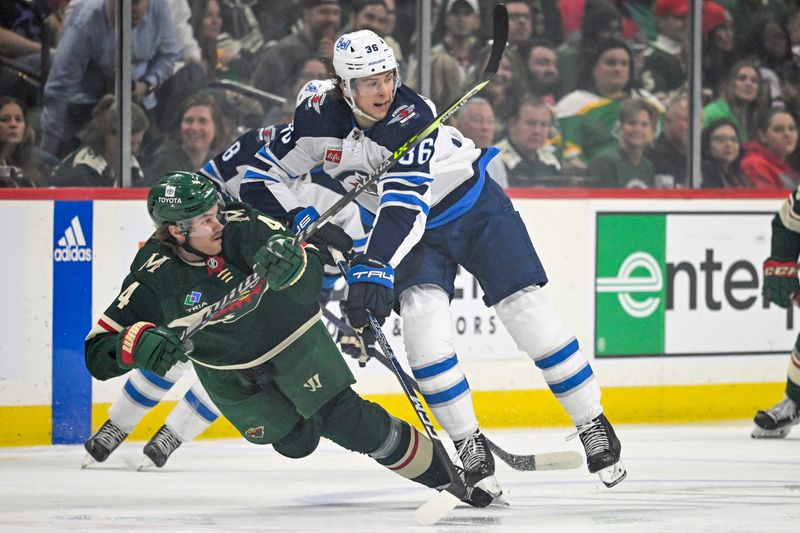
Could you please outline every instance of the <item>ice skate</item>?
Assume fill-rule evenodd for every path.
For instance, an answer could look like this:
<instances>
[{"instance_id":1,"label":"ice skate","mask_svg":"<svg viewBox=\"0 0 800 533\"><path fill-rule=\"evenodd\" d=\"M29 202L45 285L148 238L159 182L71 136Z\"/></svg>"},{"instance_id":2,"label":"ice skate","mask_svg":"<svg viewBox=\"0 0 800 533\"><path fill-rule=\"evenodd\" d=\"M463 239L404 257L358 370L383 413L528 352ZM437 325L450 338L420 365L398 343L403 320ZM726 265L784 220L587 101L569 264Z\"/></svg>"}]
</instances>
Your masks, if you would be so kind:
<instances>
[{"instance_id":1,"label":"ice skate","mask_svg":"<svg viewBox=\"0 0 800 533\"><path fill-rule=\"evenodd\" d=\"M144 447L143 452L145 456L138 470L143 470L154 465L159 468L163 467L172 453L182 444L182 441L170 431L168 427L164 425L159 430Z\"/></svg>"},{"instance_id":2,"label":"ice skate","mask_svg":"<svg viewBox=\"0 0 800 533\"><path fill-rule=\"evenodd\" d=\"M604 415L600 415L588 423L578 426L575 434L571 435L568 439L578 435L585 449L589 473L597 473L606 487L612 487L624 480L627 474L625 467L620 459L621 445L610 423Z\"/></svg>"},{"instance_id":3,"label":"ice skate","mask_svg":"<svg viewBox=\"0 0 800 533\"><path fill-rule=\"evenodd\" d=\"M104 462L108 457L125 439L128 435L110 420L107 420L96 433L85 442L84 447L88 453L81 467L84 468L95 462Z\"/></svg>"},{"instance_id":4,"label":"ice skate","mask_svg":"<svg viewBox=\"0 0 800 533\"><path fill-rule=\"evenodd\" d=\"M489 449L486 439L479 429L465 439L454 442L464 468L463 474L467 492L466 502L476 507L486 507L502 494L502 489L494 475L495 468L494 459Z\"/></svg>"},{"instance_id":5,"label":"ice skate","mask_svg":"<svg viewBox=\"0 0 800 533\"><path fill-rule=\"evenodd\" d=\"M786 398L766 411L760 410L753 419L756 425L751 434L751 438L783 438L787 436L793 426L800 423L800 404L789 398Z\"/></svg>"}]
</instances>

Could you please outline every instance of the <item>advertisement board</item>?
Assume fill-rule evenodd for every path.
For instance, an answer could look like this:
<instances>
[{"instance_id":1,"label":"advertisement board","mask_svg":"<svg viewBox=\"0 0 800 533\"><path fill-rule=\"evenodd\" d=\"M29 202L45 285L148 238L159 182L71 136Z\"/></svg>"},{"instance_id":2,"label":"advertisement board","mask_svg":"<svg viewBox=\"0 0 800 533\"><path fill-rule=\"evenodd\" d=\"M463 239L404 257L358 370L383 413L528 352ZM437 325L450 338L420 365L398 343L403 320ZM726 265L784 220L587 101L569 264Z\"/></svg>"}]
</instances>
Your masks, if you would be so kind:
<instances>
[{"instance_id":1,"label":"advertisement board","mask_svg":"<svg viewBox=\"0 0 800 533\"><path fill-rule=\"evenodd\" d=\"M765 301L761 295L761 265L770 251L771 221L776 212L740 212L598 212L596 217L595 300L595 348L597 357L775 354L785 353L794 343L796 335L794 309L783 310Z\"/></svg>"}]
</instances>

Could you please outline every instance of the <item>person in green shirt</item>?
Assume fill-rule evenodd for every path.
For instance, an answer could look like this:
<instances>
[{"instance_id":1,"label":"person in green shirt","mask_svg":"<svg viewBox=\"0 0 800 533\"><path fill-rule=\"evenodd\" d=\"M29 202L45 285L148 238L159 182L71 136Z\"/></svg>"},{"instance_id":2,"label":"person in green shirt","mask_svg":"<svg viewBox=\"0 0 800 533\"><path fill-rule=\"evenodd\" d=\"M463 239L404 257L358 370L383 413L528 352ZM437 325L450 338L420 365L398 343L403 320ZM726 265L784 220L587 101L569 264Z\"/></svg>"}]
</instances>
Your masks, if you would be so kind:
<instances>
[{"instance_id":1,"label":"person in green shirt","mask_svg":"<svg viewBox=\"0 0 800 533\"><path fill-rule=\"evenodd\" d=\"M704 107L703 114L703 128L708 126L717 119L724 118L731 120L738 128L740 143L744 143L756 135L756 119L759 114L765 112L767 108L767 91L758 65L751 60L746 59L736 62L731 68L727 78L721 90L721 96Z\"/></svg>"},{"instance_id":2,"label":"person in green shirt","mask_svg":"<svg viewBox=\"0 0 800 533\"><path fill-rule=\"evenodd\" d=\"M589 166L589 175L598 180L600 187L623 188L648 188L655 186L654 179L653 165L645 156L645 151L652 140L656 130L657 113L647 102L637 99L627 99L620 104L620 138L617 146L605 149L592 159Z\"/></svg>"},{"instance_id":3,"label":"person in green shirt","mask_svg":"<svg viewBox=\"0 0 800 533\"><path fill-rule=\"evenodd\" d=\"M388 414L382 407L359 397L350 386L356 381L322 322L319 304L323 266L329 255L328 246L346 253L353 241L337 226L325 223L307 243L295 244L292 233L282 224L244 203L221 204L212 181L191 172L173 172L163 177L148 193L148 212L158 228L137 254L115 300L111 302L86 338L85 361L91 376L104 381L138 367L163 376L176 362L190 360L201 382L218 409L249 442L271 446L285 457L300 458L311 454L322 436L349 450L365 454L400 475L430 487L441 487L449 483L447 469L434 454L431 441L409 424ZM219 308L206 326L191 336L191 349L180 342L178 331L201 318L211 306L256 271L260 276L242 296Z\"/></svg>"}]
</instances>

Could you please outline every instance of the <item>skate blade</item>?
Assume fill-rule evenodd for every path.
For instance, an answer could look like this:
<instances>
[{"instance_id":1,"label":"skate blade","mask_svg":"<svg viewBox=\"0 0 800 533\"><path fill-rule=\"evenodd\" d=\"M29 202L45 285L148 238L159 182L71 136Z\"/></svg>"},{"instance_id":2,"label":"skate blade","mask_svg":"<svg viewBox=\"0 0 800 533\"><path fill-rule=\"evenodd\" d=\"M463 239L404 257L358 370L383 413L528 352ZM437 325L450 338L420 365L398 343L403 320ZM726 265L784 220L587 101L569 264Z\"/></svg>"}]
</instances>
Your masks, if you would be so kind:
<instances>
[{"instance_id":1,"label":"skate blade","mask_svg":"<svg viewBox=\"0 0 800 533\"><path fill-rule=\"evenodd\" d=\"M81 465L81 469L85 469L90 466L96 462L94 459L91 455L87 453Z\"/></svg>"},{"instance_id":2,"label":"skate blade","mask_svg":"<svg viewBox=\"0 0 800 533\"><path fill-rule=\"evenodd\" d=\"M627 477L627 472L624 465L621 460L615 464L600 470L597 473L604 484L607 488L613 487L623 481Z\"/></svg>"},{"instance_id":3,"label":"skate blade","mask_svg":"<svg viewBox=\"0 0 800 533\"><path fill-rule=\"evenodd\" d=\"M448 491L444 490L439 492L431 498L428 501L415 511L414 516L416 522L420 525L427 526L435 524L443 518L459 504L460 500Z\"/></svg>"},{"instance_id":4,"label":"skate blade","mask_svg":"<svg viewBox=\"0 0 800 533\"><path fill-rule=\"evenodd\" d=\"M155 464L149 457L144 455L141 462L136 471L144 471L151 470L157 468Z\"/></svg>"},{"instance_id":5,"label":"skate blade","mask_svg":"<svg viewBox=\"0 0 800 533\"><path fill-rule=\"evenodd\" d=\"M791 429L792 425L789 425L771 430L762 428L756 426L751 433L751 438L756 439L778 439L785 438L789 433Z\"/></svg>"}]
</instances>

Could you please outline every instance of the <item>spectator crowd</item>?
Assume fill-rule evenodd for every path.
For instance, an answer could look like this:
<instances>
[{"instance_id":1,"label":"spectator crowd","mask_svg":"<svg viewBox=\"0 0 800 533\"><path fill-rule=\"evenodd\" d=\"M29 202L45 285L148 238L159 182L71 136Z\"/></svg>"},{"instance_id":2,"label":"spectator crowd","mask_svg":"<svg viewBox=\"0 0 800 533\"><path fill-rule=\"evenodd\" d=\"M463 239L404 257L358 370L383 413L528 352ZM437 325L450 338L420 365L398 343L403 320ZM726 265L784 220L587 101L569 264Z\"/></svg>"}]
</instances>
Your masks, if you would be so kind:
<instances>
[{"instance_id":1,"label":"spectator crowd","mask_svg":"<svg viewBox=\"0 0 800 533\"><path fill-rule=\"evenodd\" d=\"M697 184L709 188L795 188L800 182L797 124L800 111L800 0L702 0L702 116L689 116L690 0L504 0L509 14L508 45L498 71L484 91L450 120L480 147L495 145L502 149L488 171L503 187L686 188ZM333 43L341 33L368 28L383 37L398 57L402 82L419 90L415 1L383 0L131 0L132 24L131 185L148 188L167 170L195 170L248 129L290 120L298 89L311 79L332 78ZM116 160L118 141L117 104L113 96L116 64L115 21L119 0L4 0L0 20L0 187L121 186ZM481 74L490 50L492 0L433 0L429 98L439 111L461 96ZM693 120L702 125L700 180L689 175L689 132Z\"/></svg>"}]
</instances>

